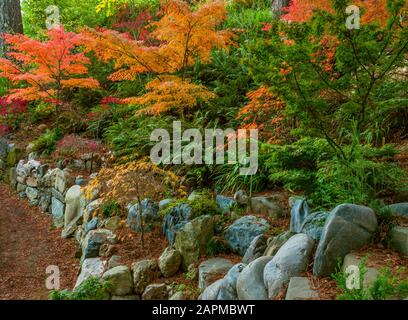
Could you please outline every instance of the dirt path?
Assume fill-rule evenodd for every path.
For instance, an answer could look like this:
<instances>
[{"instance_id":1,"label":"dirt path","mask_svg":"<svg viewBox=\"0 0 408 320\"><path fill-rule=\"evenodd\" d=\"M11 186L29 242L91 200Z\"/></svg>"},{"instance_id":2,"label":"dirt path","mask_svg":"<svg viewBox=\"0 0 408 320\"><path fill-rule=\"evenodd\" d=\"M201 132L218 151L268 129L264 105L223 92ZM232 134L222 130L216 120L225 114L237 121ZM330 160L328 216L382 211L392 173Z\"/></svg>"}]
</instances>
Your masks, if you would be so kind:
<instances>
[{"instance_id":1,"label":"dirt path","mask_svg":"<svg viewBox=\"0 0 408 320\"><path fill-rule=\"evenodd\" d=\"M56 230L51 227L51 218L49 214L44 214L36 207L31 206L24 200L19 199L6 185L0 183L0 299L48 299L48 291L45 285L45 280L49 276L46 272L47 265L57 265L60 270L60 280L61 288L67 288L71 289L75 281L79 263L74 257L76 249L75 240L65 240L60 238L60 230Z\"/></svg>"}]
</instances>

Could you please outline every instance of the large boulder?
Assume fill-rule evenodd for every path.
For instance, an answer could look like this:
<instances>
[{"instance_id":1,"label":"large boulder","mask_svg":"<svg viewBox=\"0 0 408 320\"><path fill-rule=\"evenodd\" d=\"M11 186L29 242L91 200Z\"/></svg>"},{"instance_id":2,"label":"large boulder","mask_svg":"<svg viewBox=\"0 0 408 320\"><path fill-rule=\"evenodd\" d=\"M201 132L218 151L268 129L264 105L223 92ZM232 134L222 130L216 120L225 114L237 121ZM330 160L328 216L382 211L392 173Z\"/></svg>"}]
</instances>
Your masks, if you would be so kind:
<instances>
[{"instance_id":1,"label":"large boulder","mask_svg":"<svg viewBox=\"0 0 408 320\"><path fill-rule=\"evenodd\" d=\"M108 263L100 258L88 258L90 259L86 259L82 262L81 269L81 270L76 282L75 287L76 288L83 282L90 277L94 277L101 278L106 269Z\"/></svg>"},{"instance_id":2,"label":"large boulder","mask_svg":"<svg viewBox=\"0 0 408 320\"><path fill-rule=\"evenodd\" d=\"M377 221L376 216L373 210L367 207L353 204L342 204L334 209L330 214L326 221L322 235L315 256L313 270L314 276L328 276L334 272L338 259L343 259L345 255L352 251L370 243L377 226Z\"/></svg>"},{"instance_id":3,"label":"large boulder","mask_svg":"<svg viewBox=\"0 0 408 320\"><path fill-rule=\"evenodd\" d=\"M286 295L285 300L308 300L317 299L319 296L317 292L311 288L310 282L308 278L306 277L292 277L289 282L288 289Z\"/></svg>"},{"instance_id":4,"label":"large boulder","mask_svg":"<svg viewBox=\"0 0 408 320\"><path fill-rule=\"evenodd\" d=\"M132 264L132 268L134 288L134 292L137 294L143 294L147 286L159 277L160 273L157 261L155 260L142 260Z\"/></svg>"},{"instance_id":5,"label":"large boulder","mask_svg":"<svg viewBox=\"0 0 408 320\"><path fill-rule=\"evenodd\" d=\"M270 196L272 197L266 197L263 196L259 197L255 197L250 199L250 203L251 211L255 214L257 214L277 219L282 218L284 215L284 211L279 201L276 197Z\"/></svg>"},{"instance_id":6,"label":"large boulder","mask_svg":"<svg viewBox=\"0 0 408 320\"><path fill-rule=\"evenodd\" d=\"M245 216L235 221L232 225L228 227L225 233L225 238L233 251L243 256L250 245L253 239L258 236L265 233L269 228L269 223L264 219L249 215L250 216Z\"/></svg>"},{"instance_id":7,"label":"large boulder","mask_svg":"<svg viewBox=\"0 0 408 320\"><path fill-rule=\"evenodd\" d=\"M267 263L271 261L272 257L261 256L247 265L244 269L240 274L238 278L236 286L238 298L240 300L268 300L268 293L264 283L264 269Z\"/></svg>"},{"instance_id":8,"label":"large boulder","mask_svg":"<svg viewBox=\"0 0 408 320\"><path fill-rule=\"evenodd\" d=\"M105 229L99 229L93 230L88 232L84 239L82 243L82 260L89 258L98 257L100 249L102 245L109 242L109 238L111 238L115 235L109 230Z\"/></svg>"},{"instance_id":9,"label":"large boulder","mask_svg":"<svg viewBox=\"0 0 408 320\"><path fill-rule=\"evenodd\" d=\"M167 213L164 218L163 225L163 232L165 236L171 245L173 245L175 240L176 234L182 227L190 221L193 215L191 206L185 203L181 203L176 206L172 207Z\"/></svg>"},{"instance_id":10,"label":"large boulder","mask_svg":"<svg viewBox=\"0 0 408 320\"><path fill-rule=\"evenodd\" d=\"M147 232L151 230L154 226L155 222L160 221L159 210L159 205L156 203L148 199L144 199L141 203L141 207L138 203L130 207L128 212L127 223L131 229L137 232L142 232L142 226L139 224L142 220L143 226L143 231ZM142 218L140 220L140 213Z\"/></svg>"},{"instance_id":11,"label":"large boulder","mask_svg":"<svg viewBox=\"0 0 408 320\"><path fill-rule=\"evenodd\" d=\"M405 256L408 256L408 227L396 226L391 229L391 230L389 234L389 244L391 248L401 253Z\"/></svg>"},{"instance_id":12,"label":"large boulder","mask_svg":"<svg viewBox=\"0 0 408 320\"><path fill-rule=\"evenodd\" d=\"M67 183L66 172L58 168L54 170L54 188L58 191L63 194L65 193L67 187Z\"/></svg>"},{"instance_id":13,"label":"large boulder","mask_svg":"<svg viewBox=\"0 0 408 320\"><path fill-rule=\"evenodd\" d=\"M73 236L75 233L79 225L82 224L82 216L77 216L63 229L61 233L61 237L65 239Z\"/></svg>"},{"instance_id":14,"label":"large boulder","mask_svg":"<svg viewBox=\"0 0 408 320\"><path fill-rule=\"evenodd\" d=\"M182 264L183 270L187 269L189 265L199 260L199 256L206 253L207 245L210 240L214 235L214 231L213 220L211 216L205 215L197 218L186 224L177 232L175 242L175 247L180 253L182 257Z\"/></svg>"},{"instance_id":15,"label":"large boulder","mask_svg":"<svg viewBox=\"0 0 408 320\"><path fill-rule=\"evenodd\" d=\"M266 236L262 235L259 235L254 238L250 244L250 245L246 251L242 261L244 264L248 264L254 260L262 256L263 256L264 253L267 247L267 240Z\"/></svg>"},{"instance_id":16,"label":"large boulder","mask_svg":"<svg viewBox=\"0 0 408 320\"><path fill-rule=\"evenodd\" d=\"M398 203L387 206L387 207L392 213L394 215L408 218L408 202L403 202L405 203Z\"/></svg>"},{"instance_id":17,"label":"large boulder","mask_svg":"<svg viewBox=\"0 0 408 320\"><path fill-rule=\"evenodd\" d=\"M268 295L269 299L275 298L281 293L283 288L289 281L291 277L298 276L307 269L307 268L314 243L313 239L305 234L296 234L287 241L279 250L269 263L265 266L264 273L264 283L268 290Z\"/></svg>"},{"instance_id":18,"label":"large boulder","mask_svg":"<svg viewBox=\"0 0 408 320\"><path fill-rule=\"evenodd\" d=\"M170 277L177 273L180 267L182 258L178 250L174 249L168 246L159 258L159 268L164 277Z\"/></svg>"},{"instance_id":19,"label":"large boulder","mask_svg":"<svg viewBox=\"0 0 408 320\"><path fill-rule=\"evenodd\" d=\"M81 188L81 187L77 185L73 185L66 193L65 200L66 208L65 206L64 221L64 227L67 227L70 222L76 217L81 214L80 206Z\"/></svg>"},{"instance_id":20,"label":"large boulder","mask_svg":"<svg viewBox=\"0 0 408 320\"><path fill-rule=\"evenodd\" d=\"M328 212L316 212L307 216L304 220L302 225L300 229L300 233L304 233L308 235L312 238L317 241L319 241L323 232L324 226L329 214Z\"/></svg>"},{"instance_id":21,"label":"large boulder","mask_svg":"<svg viewBox=\"0 0 408 320\"><path fill-rule=\"evenodd\" d=\"M296 200L294 204L291 209L290 231L293 232L297 232L295 233L301 232L301 228L306 217L310 214L310 210L306 200L305 198L301 198L301 199Z\"/></svg>"},{"instance_id":22,"label":"large boulder","mask_svg":"<svg viewBox=\"0 0 408 320\"><path fill-rule=\"evenodd\" d=\"M217 299L218 300L237 300L238 298L236 284L237 286L237 280L241 273L244 269L246 265L242 263L241 263L234 265L228 272L223 279L223 281L218 294Z\"/></svg>"},{"instance_id":23,"label":"large boulder","mask_svg":"<svg viewBox=\"0 0 408 320\"><path fill-rule=\"evenodd\" d=\"M233 266L232 262L226 259L220 258L215 258L204 261L200 264L198 269L199 271L199 283L198 285L199 289L204 290L210 285L219 279L223 278L227 273Z\"/></svg>"},{"instance_id":24,"label":"large boulder","mask_svg":"<svg viewBox=\"0 0 408 320\"><path fill-rule=\"evenodd\" d=\"M132 293L133 289L133 282L131 272L127 266L117 266L107 271L103 274L102 279L107 281L111 284L109 290L112 295L119 296L123 296Z\"/></svg>"}]
</instances>

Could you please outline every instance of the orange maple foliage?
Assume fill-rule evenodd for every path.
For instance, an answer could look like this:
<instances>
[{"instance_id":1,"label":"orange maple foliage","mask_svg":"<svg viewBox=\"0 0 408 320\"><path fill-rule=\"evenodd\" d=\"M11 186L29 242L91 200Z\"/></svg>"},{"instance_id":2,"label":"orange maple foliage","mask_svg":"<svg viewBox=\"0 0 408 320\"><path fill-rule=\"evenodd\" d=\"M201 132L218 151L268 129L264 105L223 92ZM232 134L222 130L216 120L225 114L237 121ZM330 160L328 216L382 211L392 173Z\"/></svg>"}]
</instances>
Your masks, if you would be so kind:
<instances>
[{"instance_id":1,"label":"orange maple foliage","mask_svg":"<svg viewBox=\"0 0 408 320\"><path fill-rule=\"evenodd\" d=\"M181 113L195 106L200 101L206 102L216 97L216 95L208 90L205 86L193 84L188 80L184 80L175 76L170 75L166 76L163 76L152 81L147 84L146 89L150 91L141 97L139 97L124 99L125 102L131 104L137 104L146 105L145 109L140 110L140 113L144 113L156 115L170 111L174 111Z\"/></svg>"},{"instance_id":2,"label":"orange maple foliage","mask_svg":"<svg viewBox=\"0 0 408 320\"><path fill-rule=\"evenodd\" d=\"M308 21L316 10L320 10L329 12L333 12L331 1L325 0L292 0L289 6L285 10L286 14L281 17L286 20L298 22L303 22ZM372 23L376 22L383 26L385 25L389 17L389 13L387 9L387 0L357 0L352 3L362 9L363 13L360 21L364 24ZM408 3L405 3L404 11L408 9Z\"/></svg>"},{"instance_id":3,"label":"orange maple foliage","mask_svg":"<svg viewBox=\"0 0 408 320\"><path fill-rule=\"evenodd\" d=\"M6 34L4 37L9 49L7 54L8 58L0 58L0 76L4 77L20 88L11 89L8 96L9 99L17 99L21 98L28 101L39 100L60 101L62 90L66 88L95 88L99 87L98 81L92 78L82 76L88 74L88 69L86 65L91 62L83 53L75 51L82 42L81 35L69 32L65 32L63 28L56 28L48 31L48 41L43 42L29 38L21 34L16 35Z\"/></svg>"},{"instance_id":4,"label":"orange maple foliage","mask_svg":"<svg viewBox=\"0 0 408 320\"><path fill-rule=\"evenodd\" d=\"M284 117L283 111L284 112L286 105L284 101L274 94L270 92L270 90L266 85L248 93L247 96L250 100L248 104L243 107L239 112L237 118L243 122L241 126L242 129L258 129L260 138L266 140L270 143L281 143L283 138L287 133L288 127L283 125Z\"/></svg>"},{"instance_id":5,"label":"orange maple foliage","mask_svg":"<svg viewBox=\"0 0 408 320\"><path fill-rule=\"evenodd\" d=\"M88 29L84 31L87 40L83 42L88 51L92 51L103 61L114 61L115 72L109 77L113 81L134 80L139 73L150 73L157 74L158 78L150 82L147 86L148 93L142 97L128 98L124 102L145 105L146 109L142 112L156 115L171 110L179 110L188 109L196 105L198 101L207 101L216 96L203 86L193 84L183 76L179 78L170 75L178 72L182 73L198 59L205 63L210 61L211 51L215 48L227 50L233 43L234 33L216 28L226 19L226 9L223 1L216 0L203 5L195 11L191 10L187 2L176 0L166 0L162 2L160 21L151 23L148 28L153 29L151 35L161 43L157 46L146 46L143 42L137 41L124 34L109 30L100 31Z\"/></svg>"}]
</instances>

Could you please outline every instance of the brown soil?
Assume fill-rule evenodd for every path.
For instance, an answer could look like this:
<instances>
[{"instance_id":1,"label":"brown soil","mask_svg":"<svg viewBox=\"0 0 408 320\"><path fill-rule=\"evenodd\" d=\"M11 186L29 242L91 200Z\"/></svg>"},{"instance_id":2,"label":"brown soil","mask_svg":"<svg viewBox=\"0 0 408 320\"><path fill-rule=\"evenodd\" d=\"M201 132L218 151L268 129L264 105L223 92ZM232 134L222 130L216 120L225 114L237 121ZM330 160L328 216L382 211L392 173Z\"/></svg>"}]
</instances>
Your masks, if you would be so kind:
<instances>
[{"instance_id":1,"label":"brown soil","mask_svg":"<svg viewBox=\"0 0 408 320\"><path fill-rule=\"evenodd\" d=\"M32 300L47 299L49 291L44 283L49 275L46 271L47 266L54 265L59 267L61 289L72 289L77 275L79 263L74 257L76 249L75 241L61 239L59 230L51 229L51 215L42 213L35 207L29 205L20 199L4 184L0 184L0 300L24 300L28 299Z\"/></svg>"}]
</instances>

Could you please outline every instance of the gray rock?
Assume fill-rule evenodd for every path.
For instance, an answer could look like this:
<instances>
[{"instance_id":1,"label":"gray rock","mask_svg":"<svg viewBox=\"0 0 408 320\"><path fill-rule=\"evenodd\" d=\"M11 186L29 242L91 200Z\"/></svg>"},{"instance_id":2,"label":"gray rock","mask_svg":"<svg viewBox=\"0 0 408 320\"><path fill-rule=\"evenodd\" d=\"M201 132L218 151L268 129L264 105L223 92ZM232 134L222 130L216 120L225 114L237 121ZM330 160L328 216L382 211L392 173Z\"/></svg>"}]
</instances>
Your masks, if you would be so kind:
<instances>
[{"instance_id":1,"label":"gray rock","mask_svg":"<svg viewBox=\"0 0 408 320\"><path fill-rule=\"evenodd\" d=\"M83 282L87 279L92 276L93 277L101 278L103 274L106 269L106 262L99 258L91 258L89 259L85 259L82 264L81 267L81 271L78 277L74 288L76 288Z\"/></svg>"},{"instance_id":2,"label":"gray rock","mask_svg":"<svg viewBox=\"0 0 408 320\"><path fill-rule=\"evenodd\" d=\"M63 170L57 168L54 173L55 177L54 188L61 193L64 194L67 187L67 181L65 173Z\"/></svg>"},{"instance_id":3,"label":"gray rock","mask_svg":"<svg viewBox=\"0 0 408 320\"><path fill-rule=\"evenodd\" d=\"M105 228L111 230L116 230L120 228L121 222L121 218L118 216L115 216L108 218L104 223Z\"/></svg>"},{"instance_id":4,"label":"gray rock","mask_svg":"<svg viewBox=\"0 0 408 320\"><path fill-rule=\"evenodd\" d=\"M199 300L211 300L209 301L217 300L217 297L219 293L221 287L223 283L223 279L220 279L215 282L207 287L201 295L200 294Z\"/></svg>"},{"instance_id":5,"label":"gray rock","mask_svg":"<svg viewBox=\"0 0 408 320\"><path fill-rule=\"evenodd\" d=\"M98 257L99 255L100 248L103 244L108 243L108 238L113 236L113 234L110 230L102 229L96 229L98 230L93 230L88 232L88 233L85 237L82 243L82 260L89 258Z\"/></svg>"},{"instance_id":6,"label":"gray rock","mask_svg":"<svg viewBox=\"0 0 408 320\"><path fill-rule=\"evenodd\" d=\"M317 241L319 241L321 237L325 223L329 215L329 213L325 212L317 212L311 214L306 217L300 229L300 232L308 235L312 238Z\"/></svg>"},{"instance_id":7,"label":"gray rock","mask_svg":"<svg viewBox=\"0 0 408 320\"><path fill-rule=\"evenodd\" d=\"M143 294L147 286L152 282L159 277L160 273L158 266L157 260L143 260L132 264L132 268L134 285L134 292L137 294Z\"/></svg>"},{"instance_id":8,"label":"gray rock","mask_svg":"<svg viewBox=\"0 0 408 320\"><path fill-rule=\"evenodd\" d=\"M180 267L182 258L178 250L169 247L165 249L165 250L159 258L159 268L164 277L170 277L177 273Z\"/></svg>"},{"instance_id":9,"label":"gray rock","mask_svg":"<svg viewBox=\"0 0 408 320\"><path fill-rule=\"evenodd\" d=\"M113 295L118 296L125 296L133 292L133 282L131 272L127 266L117 266L107 271L103 274L102 279L108 281L110 284L109 292Z\"/></svg>"},{"instance_id":10,"label":"gray rock","mask_svg":"<svg viewBox=\"0 0 408 320\"><path fill-rule=\"evenodd\" d=\"M59 228L64 226L64 220L65 204L60 201L54 197L52 197L51 206L51 212L53 219L53 226Z\"/></svg>"},{"instance_id":11,"label":"gray rock","mask_svg":"<svg viewBox=\"0 0 408 320\"><path fill-rule=\"evenodd\" d=\"M159 210L161 210L168 206L170 204L175 200L171 199L163 199L165 200L161 200L159 203Z\"/></svg>"},{"instance_id":12,"label":"gray rock","mask_svg":"<svg viewBox=\"0 0 408 320\"><path fill-rule=\"evenodd\" d=\"M170 209L168 213L164 216L163 225L162 229L165 236L171 245L173 245L175 240L176 234L183 226L189 222L192 217L192 209L190 205L182 203Z\"/></svg>"},{"instance_id":13,"label":"gray rock","mask_svg":"<svg viewBox=\"0 0 408 320\"><path fill-rule=\"evenodd\" d=\"M121 265L121 257L116 255L115 255L111 256L111 257L108 262L108 269L111 269L117 267Z\"/></svg>"},{"instance_id":14,"label":"gray rock","mask_svg":"<svg viewBox=\"0 0 408 320\"><path fill-rule=\"evenodd\" d=\"M267 242L267 247L264 253L264 256L274 256L278 251L295 233L289 232L291 231L287 231L275 237L269 238Z\"/></svg>"},{"instance_id":15,"label":"gray rock","mask_svg":"<svg viewBox=\"0 0 408 320\"><path fill-rule=\"evenodd\" d=\"M0 159L2 160L6 160L9 149L9 145L5 139L1 138L0 139Z\"/></svg>"},{"instance_id":16,"label":"gray rock","mask_svg":"<svg viewBox=\"0 0 408 320\"><path fill-rule=\"evenodd\" d=\"M226 259L220 258L215 258L204 261L200 264L198 269L199 275L199 281L198 285L199 289L204 290L210 285L217 280L224 277L227 273L233 266L232 262Z\"/></svg>"},{"instance_id":17,"label":"gray rock","mask_svg":"<svg viewBox=\"0 0 408 320\"><path fill-rule=\"evenodd\" d=\"M239 300L268 300L268 295L267 290L264 283L264 269L267 263L271 261L272 257L263 256L263 257L258 258L245 267L238 277L236 288L237 288L237 295Z\"/></svg>"},{"instance_id":18,"label":"gray rock","mask_svg":"<svg viewBox=\"0 0 408 320\"><path fill-rule=\"evenodd\" d=\"M16 189L17 193L25 192L25 191L27 187L26 185L19 183L17 183Z\"/></svg>"},{"instance_id":19,"label":"gray rock","mask_svg":"<svg viewBox=\"0 0 408 320\"><path fill-rule=\"evenodd\" d=\"M187 200L189 201L193 201L200 198L202 194L202 192L198 190L195 190L191 192Z\"/></svg>"},{"instance_id":20,"label":"gray rock","mask_svg":"<svg viewBox=\"0 0 408 320\"><path fill-rule=\"evenodd\" d=\"M94 218L92 218L92 220L88 222L85 226L84 230L85 234L86 235L89 231L97 229L97 227L99 223L99 219L96 217Z\"/></svg>"},{"instance_id":21,"label":"gray rock","mask_svg":"<svg viewBox=\"0 0 408 320\"><path fill-rule=\"evenodd\" d=\"M147 286L142 296L142 300L167 300L168 298L168 293L166 284L152 284Z\"/></svg>"},{"instance_id":22,"label":"gray rock","mask_svg":"<svg viewBox=\"0 0 408 320\"><path fill-rule=\"evenodd\" d=\"M303 223L306 218L310 213L310 211L309 207L305 198L301 198L303 199L298 199L293 206L291 210L291 214L290 229L291 232L297 232L295 233L301 232L301 230Z\"/></svg>"},{"instance_id":23,"label":"gray rock","mask_svg":"<svg viewBox=\"0 0 408 320\"><path fill-rule=\"evenodd\" d=\"M82 216L77 216L62 230L61 237L65 239L73 236L75 233L78 227L82 222Z\"/></svg>"},{"instance_id":24,"label":"gray rock","mask_svg":"<svg viewBox=\"0 0 408 320\"><path fill-rule=\"evenodd\" d=\"M405 256L408 256L408 227L396 226L395 227L391 229L389 236L389 244L391 248L401 253Z\"/></svg>"},{"instance_id":25,"label":"gray rock","mask_svg":"<svg viewBox=\"0 0 408 320\"><path fill-rule=\"evenodd\" d=\"M25 191L27 197L31 204L36 205L38 205L39 200L38 199L39 194L38 189L30 187L27 187Z\"/></svg>"},{"instance_id":26,"label":"gray rock","mask_svg":"<svg viewBox=\"0 0 408 320\"><path fill-rule=\"evenodd\" d=\"M264 273L264 283L268 290L268 295L269 299L275 298L280 294L284 287L289 281L291 277L298 276L307 269L314 242L310 237L305 234L296 234L289 239L279 250L270 262L265 266Z\"/></svg>"},{"instance_id":27,"label":"gray rock","mask_svg":"<svg viewBox=\"0 0 408 320\"><path fill-rule=\"evenodd\" d=\"M406 203L398 203L387 206L387 207L394 215L404 217L408 217L408 202L404 202Z\"/></svg>"},{"instance_id":28,"label":"gray rock","mask_svg":"<svg viewBox=\"0 0 408 320\"><path fill-rule=\"evenodd\" d=\"M66 207L65 205L64 222L64 226L67 227L72 220L76 217L81 214L80 209L80 202L81 190L80 186L74 185L67 192L65 197L65 201Z\"/></svg>"},{"instance_id":29,"label":"gray rock","mask_svg":"<svg viewBox=\"0 0 408 320\"><path fill-rule=\"evenodd\" d=\"M236 286L237 285L237 281L239 276L245 267L246 265L242 263L240 263L235 265L229 270L227 274L224 278L217 297L217 300L236 300L238 299Z\"/></svg>"},{"instance_id":30,"label":"gray rock","mask_svg":"<svg viewBox=\"0 0 408 320\"><path fill-rule=\"evenodd\" d=\"M179 291L175 293L168 299L171 300L180 301L185 300L185 296L183 292Z\"/></svg>"},{"instance_id":31,"label":"gray rock","mask_svg":"<svg viewBox=\"0 0 408 320\"><path fill-rule=\"evenodd\" d=\"M82 186L86 186L88 184L88 180L86 179L82 176L77 176L75 179L75 185Z\"/></svg>"},{"instance_id":32,"label":"gray rock","mask_svg":"<svg viewBox=\"0 0 408 320\"><path fill-rule=\"evenodd\" d=\"M318 293L314 290L311 289L310 283L308 278L306 277L292 277L289 282L288 290L287 291L285 300L309 300L316 299L319 297Z\"/></svg>"},{"instance_id":33,"label":"gray rock","mask_svg":"<svg viewBox=\"0 0 408 320\"><path fill-rule=\"evenodd\" d=\"M267 240L266 236L262 235L260 235L255 237L252 241L245 254L242 260L243 264L248 264L253 261L262 256L264 253L267 247Z\"/></svg>"},{"instance_id":34,"label":"gray rock","mask_svg":"<svg viewBox=\"0 0 408 320\"><path fill-rule=\"evenodd\" d=\"M214 229L212 216L201 216L184 225L177 233L174 246L180 253L182 257L182 266L183 270L187 269L189 265L199 260L200 255L206 253L207 245L210 240L214 234Z\"/></svg>"},{"instance_id":35,"label":"gray rock","mask_svg":"<svg viewBox=\"0 0 408 320\"><path fill-rule=\"evenodd\" d=\"M138 204L131 206L128 212L127 223L131 229L137 232L141 232L142 230L140 223L140 210L142 215L143 229L146 232L150 231L154 226L155 223L160 220L159 211L159 205L156 203L148 199L144 199L141 203L141 211Z\"/></svg>"},{"instance_id":36,"label":"gray rock","mask_svg":"<svg viewBox=\"0 0 408 320\"><path fill-rule=\"evenodd\" d=\"M98 199L91 202L85 206L84 214L84 222L87 223L92 219L93 219L93 214L94 216L95 212L101 208L103 204L103 200L102 199Z\"/></svg>"},{"instance_id":37,"label":"gray rock","mask_svg":"<svg viewBox=\"0 0 408 320\"><path fill-rule=\"evenodd\" d=\"M231 209L236 205L236 201L232 198L221 195L217 195L216 198L216 203L221 212L226 213L230 212Z\"/></svg>"},{"instance_id":38,"label":"gray rock","mask_svg":"<svg viewBox=\"0 0 408 320\"><path fill-rule=\"evenodd\" d=\"M284 211L281 205L277 199L277 198L272 196L270 197L265 197L261 196L263 197L255 197L250 199L250 202L252 213L262 215L277 219L284 217Z\"/></svg>"},{"instance_id":39,"label":"gray rock","mask_svg":"<svg viewBox=\"0 0 408 320\"><path fill-rule=\"evenodd\" d=\"M39 205L43 213L44 212L48 212L50 211L51 201L51 194L49 191L42 194L39 200Z\"/></svg>"},{"instance_id":40,"label":"gray rock","mask_svg":"<svg viewBox=\"0 0 408 320\"><path fill-rule=\"evenodd\" d=\"M269 223L264 219L253 216L245 216L235 221L232 225L228 227L225 234L225 238L233 251L238 253L243 256L248 248L250 244L255 237L264 233L269 229Z\"/></svg>"},{"instance_id":41,"label":"gray rock","mask_svg":"<svg viewBox=\"0 0 408 320\"><path fill-rule=\"evenodd\" d=\"M234 200L240 205L247 205L249 202L249 198L245 191L243 190L238 190L234 195Z\"/></svg>"},{"instance_id":42,"label":"gray rock","mask_svg":"<svg viewBox=\"0 0 408 320\"><path fill-rule=\"evenodd\" d=\"M54 188L51 188L51 192L52 196L59 200L61 202L65 204L65 196Z\"/></svg>"},{"instance_id":43,"label":"gray rock","mask_svg":"<svg viewBox=\"0 0 408 320\"><path fill-rule=\"evenodd\" d=\"M376 216L373 210L367 207L350 204L344 204L335 208L330 214L326 221L322 235L315 255L313 271L315 276L328 276L334 272L338 259L343 259L345 255L355 249L358 249L365 245L369 244L377 227L377 221Z\"/></svg>"}]
</instances>

